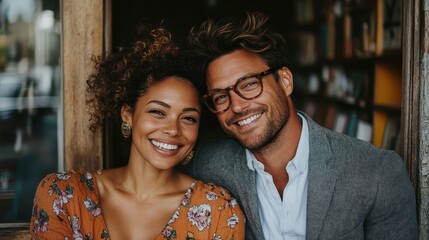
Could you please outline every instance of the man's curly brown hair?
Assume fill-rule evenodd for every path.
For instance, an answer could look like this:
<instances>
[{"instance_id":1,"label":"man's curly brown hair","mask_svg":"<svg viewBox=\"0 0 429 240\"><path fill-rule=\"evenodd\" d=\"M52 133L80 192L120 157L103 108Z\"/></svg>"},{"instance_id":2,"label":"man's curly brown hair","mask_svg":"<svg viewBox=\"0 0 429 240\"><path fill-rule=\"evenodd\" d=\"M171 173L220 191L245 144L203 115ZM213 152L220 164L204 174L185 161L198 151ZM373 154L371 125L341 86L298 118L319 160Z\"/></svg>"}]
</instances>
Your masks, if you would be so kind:
<instances>
[{"instance_id":1,"label":"man's curly brown hair","mask_svg":"<svg viewBox=\"0 0 429 240\"><path fill-rule=\"evenodd\" d=\"M119 48L117 52L110 53L104 58L101 56L92 56L91 60L95 66L95 71L89 77L87 81L86 98L88 109L90 116L90 129L94 131L102 127L107 117L115 117L119 120L121 107L126 103L134 111L135 105L139 97L143 95L151 85L170 76L178 76L185 79L189 79L183 67L178 47L172 41L171 33L164 26L157 26L141 25L139 28L137 38L130 46Z\"/></svg>"},{"instance_id":2,"label":"man's curly brown hair","mask_svg":"<svg viewBox=\"0 0 429 240\"><path fill-rule=\"evenodd\" d=\"M202 92L206 92L206 85L204 82L208 65L216 59L237 50L244 50L256 54L271 68L289 65L287 46L285 38L280 34L272 30L269 21L270 19L268 15L258 12L246 12L244 16L240 15L239 16L223 17L216 19L209 19L199 25L193 27L190 31L188 37L188 52L189 61L188 65L192 66L196 75L195 78L200 80L199 85Z\"/></svg>"}]
</instances>

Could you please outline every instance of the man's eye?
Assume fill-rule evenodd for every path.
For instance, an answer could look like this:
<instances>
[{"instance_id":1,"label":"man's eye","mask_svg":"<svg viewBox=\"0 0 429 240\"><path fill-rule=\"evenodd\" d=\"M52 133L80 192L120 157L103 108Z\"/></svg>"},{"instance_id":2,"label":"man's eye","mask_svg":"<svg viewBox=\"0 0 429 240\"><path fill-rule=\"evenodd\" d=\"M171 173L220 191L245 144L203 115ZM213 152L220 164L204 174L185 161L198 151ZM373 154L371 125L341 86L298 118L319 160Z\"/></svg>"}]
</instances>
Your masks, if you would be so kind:
<instances>
[{"instance_id":1,"label":"man's eye","mask_svg":"<svg viewBox=\"0 0 429 240\"><path fill-rule=\"evenodd\" d=\"M214 95L213 98L214 103L218 105L221 104L225 103L228 99L228 95L226 94L217 94L219 95Z\"/></svg>"},{"instance_id":2,"label":"man's eye","mask_svg":"<svg viewBox=\"0 0 429 240\"><path fill-rule=\"evenodd\" d=\"M253 90L259 87L260 85L260 84L259 80L255 78L251 78L241 82L239 86L238 86L240 90L249 91Z\"/></svg>"}]
</instances>

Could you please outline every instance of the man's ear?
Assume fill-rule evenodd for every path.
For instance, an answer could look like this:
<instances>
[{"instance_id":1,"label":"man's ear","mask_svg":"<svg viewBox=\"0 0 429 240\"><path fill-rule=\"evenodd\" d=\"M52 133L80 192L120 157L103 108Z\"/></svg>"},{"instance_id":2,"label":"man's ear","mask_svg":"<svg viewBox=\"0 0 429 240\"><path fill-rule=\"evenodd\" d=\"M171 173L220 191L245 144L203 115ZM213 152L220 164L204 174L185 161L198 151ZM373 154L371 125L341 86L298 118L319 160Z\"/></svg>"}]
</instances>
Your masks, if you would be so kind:
<instances>
[{"instance_id":1,"label":"man's ear","mask_svg":"<svg viewBox=\"0 0 429 240\"><path fill-rule=\"evenodd\" d=\"M127 104L123 104L121 108L121 119L123 122L127 122L128 123L132 126L132 114L131 107Z\"/></svg>"},{"instance_id":2,"label":"man's ear","mask_svg":"<svg viewBox=\"0 0 429 240\"><path fill-rule=\"evenodd\" d=\"M288 68L284 66L278 70L279 80L280 83L282 88L285 92L287 96L291 95L293 91L293 76L291 72Z\"/></svg>"}]
</instances>

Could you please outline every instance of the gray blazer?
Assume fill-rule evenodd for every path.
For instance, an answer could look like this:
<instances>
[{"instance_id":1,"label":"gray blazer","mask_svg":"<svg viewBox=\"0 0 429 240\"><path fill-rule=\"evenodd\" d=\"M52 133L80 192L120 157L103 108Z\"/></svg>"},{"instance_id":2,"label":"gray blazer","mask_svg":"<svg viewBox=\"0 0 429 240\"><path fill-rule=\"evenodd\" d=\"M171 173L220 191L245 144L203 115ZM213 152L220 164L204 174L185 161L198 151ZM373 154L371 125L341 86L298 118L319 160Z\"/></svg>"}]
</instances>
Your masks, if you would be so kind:
<instances>
[{"instance_id":1,"label":"gray blazer","mask_svg":"<svg viewBox=\"0 0 429 240\"><path fill-rule=\"evenodd\" d=\"M379 149L368 143L327 129L318 125L304 114L308 122L310 151L309 156L308 191L306 239L402 239L417 239L418 235L415 194L402 160L395 152ZM262 228L259 215L255 172L248 169L244 148L233 140L221 140L209 144L205 144L198 147L193 160L189 168L189 173L197 178L223 186L228 189L239 202L246 216L246 239L264 239Z\"/></svg>"}]
</instances>

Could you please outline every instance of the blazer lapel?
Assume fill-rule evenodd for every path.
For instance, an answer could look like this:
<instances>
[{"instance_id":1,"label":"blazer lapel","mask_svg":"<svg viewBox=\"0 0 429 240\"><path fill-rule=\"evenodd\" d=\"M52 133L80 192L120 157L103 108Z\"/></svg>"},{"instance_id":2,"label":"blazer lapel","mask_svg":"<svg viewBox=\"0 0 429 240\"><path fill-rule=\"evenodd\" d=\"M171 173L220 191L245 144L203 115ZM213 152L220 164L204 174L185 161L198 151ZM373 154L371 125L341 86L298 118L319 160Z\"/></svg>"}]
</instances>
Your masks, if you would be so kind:
<instances>
[{"instance_id":1,"label":"blazer lapel","mask_svg":"<svg viewBox=\"0 0 429 240\"><path fill-rule=\"evenodd\" d=\"M236 157L237 161L234 161L234 169L236 177L236 181L235 182L237 190L238 196L241 200L241 204L246 215L246 220L251 230L255 235L256 239L263 239L264 237L259 215L258 204L257 192L256 187L256 179L255 172L249 169L247 165L247 161L243 150L240 155Z\"/></svg>"},{"instance_id":2,"label":"blazer lapel","mask_svg":"<svg viewBox=\"0 0 429 240\"><path fill-rule=\"evenodd\" d=\"M309 162L308 185L307 214L307 220L306 231L307 239L317 239L319 234L331 201L334 188L338 173L336 169L330 164L331 158L331 150L329 146L329 143L325 134L317 124L307 117L306 117L309 127L310 147Z\"/></svg>"}]
</instances>

